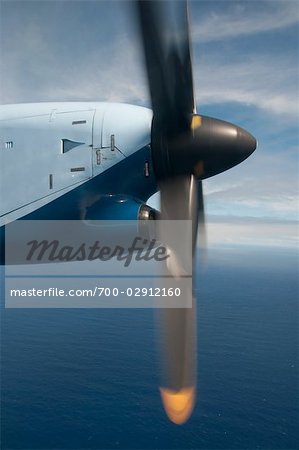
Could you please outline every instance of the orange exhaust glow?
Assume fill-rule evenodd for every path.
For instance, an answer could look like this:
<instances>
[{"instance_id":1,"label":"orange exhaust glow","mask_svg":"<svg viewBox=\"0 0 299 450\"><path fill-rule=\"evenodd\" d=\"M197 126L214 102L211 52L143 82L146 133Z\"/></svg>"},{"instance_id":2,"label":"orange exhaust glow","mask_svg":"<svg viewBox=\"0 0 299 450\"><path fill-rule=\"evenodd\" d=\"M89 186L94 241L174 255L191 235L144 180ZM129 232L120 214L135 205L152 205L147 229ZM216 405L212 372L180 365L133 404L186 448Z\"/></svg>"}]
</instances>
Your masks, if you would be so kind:
<instances>
[{"instance_id":1,"label":"orange exhaust glow","mask_svg":"<svg viewBox=\"0 0 299 450\"><path fill-rule=\"evenodd\" d=\"M186 422L189 418L193 410L194 405L195 401L195 387L189 387L187 388L183 388L178 391L174 391L164 388L160 388L161 397L165 411L169 419L175 424L180 425Z\"/></svg>"}]
</instances>

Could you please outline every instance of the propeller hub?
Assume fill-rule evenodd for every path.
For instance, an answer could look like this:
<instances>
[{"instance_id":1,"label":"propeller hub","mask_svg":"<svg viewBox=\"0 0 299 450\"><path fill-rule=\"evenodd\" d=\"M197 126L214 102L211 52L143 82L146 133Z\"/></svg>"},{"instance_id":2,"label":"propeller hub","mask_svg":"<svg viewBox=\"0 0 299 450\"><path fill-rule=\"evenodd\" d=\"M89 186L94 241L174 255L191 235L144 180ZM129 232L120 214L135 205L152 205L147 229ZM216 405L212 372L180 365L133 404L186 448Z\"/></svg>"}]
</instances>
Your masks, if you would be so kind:
<instances>
[{"instance_id":1,"label":"propeller hub","mask_svg":"<svg viewBox=\"0 0 299 450\"><path fill-rule=\"evenodd\" d=\"M195 114L192 114L189 125L180 130L170 124L166 129L161 126L159 120L153 120L152 131L152 149L156 175L159 180L179 175L193 174L199 179L205 179L227 170L242 162L253 153L256 148L256 139L249 133L245 130L235 125L221 120Z\"/></svg>"}]
</instances>

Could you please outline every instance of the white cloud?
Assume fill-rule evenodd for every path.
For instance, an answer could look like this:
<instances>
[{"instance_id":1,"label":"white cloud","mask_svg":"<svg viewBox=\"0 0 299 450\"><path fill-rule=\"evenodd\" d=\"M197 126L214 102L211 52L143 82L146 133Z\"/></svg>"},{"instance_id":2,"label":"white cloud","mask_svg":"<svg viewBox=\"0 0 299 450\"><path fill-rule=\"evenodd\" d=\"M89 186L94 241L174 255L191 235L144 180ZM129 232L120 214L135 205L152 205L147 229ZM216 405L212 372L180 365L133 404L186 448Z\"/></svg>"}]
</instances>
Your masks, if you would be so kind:
<instances>
[{"instance_id":1,"label":"white cloud","mask_svg":"<svg viewBox=\"0 0 299 450\"><path fill-rule=\"evenodd\" d=\"M271 114L283 116L290 118L299 119L299 91L298 87L299 65L299 57L297 65L290 55L278 59L273 55L266 54L253 57L241 62L224 59L222 55L210 57L208 55L195 61L194 77L195 81L195 91L199 93L198 98L198 104L219 104L225 102L234 102L254 106ZM280 69L283 65L284 69Z\"/></svg>"},{"instance_id":2,"label":"white cloud","mask_svg":"<svg viewBox=\"0 0 299 450\"><path fill-rule=\"evenodd\" d=\"M195 42L203 43L230 38L235 38L244 35L249 35L281 29L298 23L299 19L299 9L297 1L270 1L266 2L258 1L260 2L243 3L232 3L233 8L229 8L229 12L215 12L213 9L209 14L205 14L201 20L200 15L200 8L198 8L198 15L191 16L192 28L192 35ZM254 8L252 8L252 3L254 3Z\"/></svg>"},{"instance_id":3,"label":"white cloud","mask_svg":"<svg viewBox=\"0 0 299 450\"><path fill-rule=\"evenodd\" d=\"M147 82L144 70L140 43L125 25L121 30L111 29L112 38L88 48L83 52L79 34L73 38L72 49L47 38L47 27L53 27L53 24L41 24L37 21L33 21L24 26L16 27L1 46L2 69L1 94L2 103L9 103L33 101L95 100L129 102L135 102L139 104L149 104ZM196 42L200 41L200 36L207 40L241 34L249 34L287 26L298 21L298 10L296 2L266 2L267 7L244 11L241 3L221 14L213 11L192 28L192 39L194 43L194 69L195 89L199 105L234 102L244 105L252 105L270 114L282 115L292 119L298 119L298 112L299 97L298 92L299 58L297 64L288 51L285 55L276 55L266 50L260 54L260 49L245 60L235 60L228 49L226 54L217 53L217 45L211 54L203 51L200 46L197 59Z\"/></svg>"},{"instance_id":4,"label":"white cloud","mask_svg":"<svg viewBox=\"0 0 299 450\"><path fill-rule=\"evenodd\" d=\"M78 100L95 101L113 101L126 102L131 101L146 102L147 92L146 80L144 76L137 45L131 42L126 34L118 34L117 39L109 40L103 45L88 48L85 54L77 54L75 42L72 59L66 54L69 49L47 40L42 26L35 24L30 24L26 29L22 42L18 33L12 34L6 47L1 47L2 59L6 64L2 65L1 96L1 103L12 103L36 101L74 101Z\"/></svg>"}]
</instances>

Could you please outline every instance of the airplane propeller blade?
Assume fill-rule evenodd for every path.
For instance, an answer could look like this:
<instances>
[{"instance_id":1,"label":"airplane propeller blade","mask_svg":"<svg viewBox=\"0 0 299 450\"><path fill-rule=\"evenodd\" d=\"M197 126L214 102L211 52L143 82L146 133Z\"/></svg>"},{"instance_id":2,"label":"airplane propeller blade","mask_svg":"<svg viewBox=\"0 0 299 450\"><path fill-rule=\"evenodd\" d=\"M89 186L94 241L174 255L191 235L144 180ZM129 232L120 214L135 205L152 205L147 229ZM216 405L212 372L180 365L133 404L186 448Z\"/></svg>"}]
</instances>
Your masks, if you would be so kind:
<instances>
[{"instance_id":1,"label":"airplane propeller blade","mask_svg":"<svg viewBox=\"0 0 299 450\"><path fill-rule=\"evenodd\" d=\"M166 226L162 222L166 220L192 220L192 259L194 268L197 240L198 236L201 253L205 249L205 222L202 180L224 171L238 164L248 157L256 148L256 139L245 130L235 125L220 120L197 115L194 95L188 19L187 1L138 0L136 4L144 51L146 68L153 112L153 119L151 133L151 147L154 170L161 196L161 224L159 228L159 240L169 248L175 262L167 268L169 277L183 281L184 273L188 271L185 248L188 244L189 235L170 236ZM159 309L159 318L162 340L162 376L161 397L168 417L176 424L184 423L191 414L195 402L196 382L196 321L195 316L196 300L193 294L194 289L190 289L190 293L185 291L187 307Z\"/></svg>"},{"instance_id":2,"label":"airplane propeller blade","mask_svg":"<svg viewBox=\"0 0 299 450\"><path fill-rule=\"evenodd\" d=\"M160 391L165 410L170 420L177 424L183 424L189 417L195 404L196 382L196 303L191 285L190 291L184 291L186 298L184 299L186 307L180 308L167 308L158 310L162 350L160 355L162 368L162 384ZM192 249L194 260L198 223L198 195L201 191L201 182L197 181L193 175L187 175L160 181L161 203L161 220L192 220ZM180 269L180 273L176 273L170 266L168 273L178 279L180 274L189 273L188 260L184 259L185 249L188 248L190 235L178 235L169 233L167 222L161 222L159 239L174 253L177 265Z\"/></svg>"},{"instance_id":3,"label":"airplane propeller blade","mask_svg":"<svg viewBox=\"0 0 299 450\"><path fill-rule=\"evenodd\" d=\"M157 0L147 1L139 0L138 5L139 20L141 25L141 32L143 40L146 65L154 117L162 121L164 126L167 124L173 127L188 127L191 113L195 112L195 104L193 92L192 66L190 53L187 5L185 1L173 2L165 2Z\"/></svg>"},{"instance_id":4,"label":"airplane propeller blade","mask_svg":"<svg viewBox=\"0 0 299 450\"><path fill-rule=\"evenodd\" d=\"M138 6L154 118L152 130L152 148L156 175L161 195L161 220L192 220L192 248L195 253L199 214L198 201L199 196L201 209L200 214L201 229L204 223L203 202L201 181L197 181L191 173L177 176L166 169L164 162L173 142L180 141L191 132L192 116L195 112L195 103L193 91L192 66L191 62L187 8L186 2L139 1ZM161 361L162 365L162 385L160 391L164 407L169 419L178 424L184 423L190 416L195 402L196 382L196 335L195 300L192 291L188 292L191 307L181 308L167 308L159 310L159 319L162 341ZM161 225L159 239L171 249L180 266L185 267L181 257L183 248L188 245L187 236L174 236L171 242L167 229ZM170 267L169 273L175 277ZM183 151L185 142L181 142ZM155 145L156 140L161 144Z\"/></svg>"}]
</instances>

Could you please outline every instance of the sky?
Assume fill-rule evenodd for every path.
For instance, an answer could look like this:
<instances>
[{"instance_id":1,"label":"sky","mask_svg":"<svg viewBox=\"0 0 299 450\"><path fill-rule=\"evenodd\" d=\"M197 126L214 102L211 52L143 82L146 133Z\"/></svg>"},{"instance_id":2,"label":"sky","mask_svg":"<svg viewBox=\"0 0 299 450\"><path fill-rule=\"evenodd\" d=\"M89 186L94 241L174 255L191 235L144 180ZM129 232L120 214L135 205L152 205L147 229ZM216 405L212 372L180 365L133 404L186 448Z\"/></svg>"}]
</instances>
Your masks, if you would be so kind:
<instances>
[{"instance_id":1,"label":"sky","mask_svg":"<svg viewBox=\"0 0 299 450\"><path fill-rule=\"evenodd\" d=\"M232 243L295 247L298 237L299 60L299 1L279 0L254 1L223 0L219 1L189 1L189 8L195 94L199 113L229 121L246 129L257 138L258 148L253 155L239 166L204 182L204 189L208 228L208 239L211 244ZM123 1L17 1L1 0L0 81L0 103L11 103L45 101L115 101L150 106L150 102L141 46L130 3ZM157 206L157 196L151 202Z\"/></svg>"}]
</instances>

